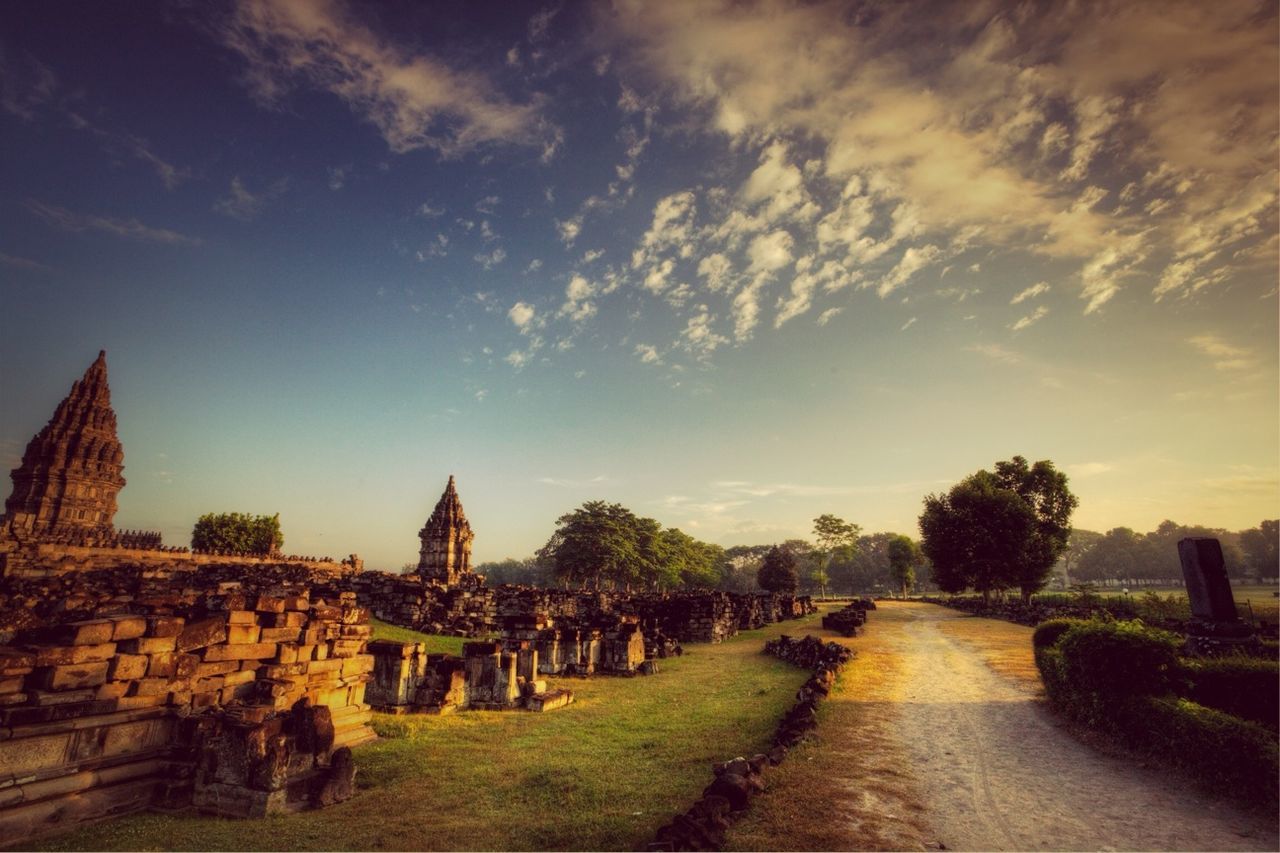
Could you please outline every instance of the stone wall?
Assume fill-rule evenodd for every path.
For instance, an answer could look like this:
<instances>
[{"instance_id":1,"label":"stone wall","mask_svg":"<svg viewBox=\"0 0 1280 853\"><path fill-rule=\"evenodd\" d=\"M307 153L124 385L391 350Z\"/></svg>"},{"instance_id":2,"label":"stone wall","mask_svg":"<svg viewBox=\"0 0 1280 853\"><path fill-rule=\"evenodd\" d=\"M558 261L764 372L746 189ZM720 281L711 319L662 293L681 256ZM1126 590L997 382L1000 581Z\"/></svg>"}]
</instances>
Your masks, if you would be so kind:
<instances>
[{"instance_id":1,"label":"stone wall","mask_svg":"<svg viewBox=\"0 0 1280 853\"><path fill-rule=\"evenodd\" d=\"M298 801L299 784L308 789L302 801L313 802L334 772L329 763L336 750L373 739L364 692L374 661L364 650L370 633L367 610L356 606L352 593L331 603L301 594L277 596L165 586L132 593L96 575L97 586L82 591L78 605L42 615L43 626L16 631L0 649L0 837L22 839L75 822L144 808L156 802L172 806L196 803L218 814L260 814ZM240 758L245 767L269 766L246 782L241 797L230 797L226 772L196 772L214 740L256 728L264 754ZM316 750L313 738L276 743L268 729L284 727L293 715L324 705L330 738ZM211 785L221 785L221 796L197 796ZM295 796L272 795L274 784L280 792L291 786ZM98 609L95 619L72 618ZM301 731L301 723L289 723L290 732Z\"/></svg>"}]
</instances>

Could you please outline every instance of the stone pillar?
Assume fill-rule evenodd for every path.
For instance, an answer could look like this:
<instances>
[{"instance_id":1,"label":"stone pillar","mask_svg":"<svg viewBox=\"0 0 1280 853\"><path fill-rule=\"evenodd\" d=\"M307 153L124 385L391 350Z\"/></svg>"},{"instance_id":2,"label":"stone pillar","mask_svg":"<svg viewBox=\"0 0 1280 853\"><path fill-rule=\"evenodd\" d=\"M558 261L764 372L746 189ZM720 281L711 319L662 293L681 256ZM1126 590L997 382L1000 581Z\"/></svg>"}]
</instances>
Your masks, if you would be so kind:
<instances>
[{"instance_id":1,"label":"stone pillar","mask_svg":"<svg viewBox=\"0 0 1280 853\"><path fill-rule=\"evenodd\" d=\"M1178 550L1193 617L1211 622L1231 622L1239 620L1226 571L1220 543L1216 538L1185 538L1178 542Z\"/></svg>"}]
</instances>

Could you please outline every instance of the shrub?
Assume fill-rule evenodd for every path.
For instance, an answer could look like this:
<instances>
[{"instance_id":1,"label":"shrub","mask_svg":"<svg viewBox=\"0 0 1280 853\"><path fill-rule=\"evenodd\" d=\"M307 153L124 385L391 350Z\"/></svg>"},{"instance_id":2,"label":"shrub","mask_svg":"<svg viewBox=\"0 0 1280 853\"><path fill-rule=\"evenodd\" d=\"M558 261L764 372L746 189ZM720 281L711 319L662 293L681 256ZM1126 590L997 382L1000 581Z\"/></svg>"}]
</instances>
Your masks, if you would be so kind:
<instances>
[{"instance_id":1,"label":"shrub","mask_svg":"<svg viewBox=\"0 0 1280 853\"><path fill-rule=\"evenodd\" d=\"M1107 697L1125 697L1159 695L1168 691L1171 676L1178 671L1177 652L1181 644L1176 636L1167 632L1149 628L1136 621L1110 623L1090 622L1076 625L1061 635L1056 647L1062 657L1063 675L1074 689Z\"/></svg>"},{"instance_id":2,"label":"shrub","mask_svg":"<svg viewBox=\"0 0 1280 853\"><path fill-rule=\"evenodd\" d=\"M1277 796L1277 782L1280 777L1280 758L1275 734L1260 726L1182 698L1166 697L1147 697L1132 704L1123 715L1124 731L1130 742L1185 768L1202 781L1231 790L1234 795L1274 807Z\"/></svg>"},{"instance_id":3,"label":"shrub","mask_svg":"<svg viewBox=\"0 0 1280 853\"><path fill-rule=\"evenodd\" d=\"M1036 627L1032 637L1033 647L1037 650L1055 645L1064 633L1068 630L1079 625L1086 624L1085 620L1070 618L1054 618L1041 623Z\"/></svg>"},{"instance_id":4,"label":"shrub","mask_svg":"<svg viewBox=\"0 0 1280 853\"><path fill-rule=\"evenodd\" d=\"M1187 686L1178 692L1197 704L1239 717L1275 730L1280 716L1280 665L1276 661L1245 657L1225 657L1184 660L1181 669Z\"/></svg>"}]
</instances>

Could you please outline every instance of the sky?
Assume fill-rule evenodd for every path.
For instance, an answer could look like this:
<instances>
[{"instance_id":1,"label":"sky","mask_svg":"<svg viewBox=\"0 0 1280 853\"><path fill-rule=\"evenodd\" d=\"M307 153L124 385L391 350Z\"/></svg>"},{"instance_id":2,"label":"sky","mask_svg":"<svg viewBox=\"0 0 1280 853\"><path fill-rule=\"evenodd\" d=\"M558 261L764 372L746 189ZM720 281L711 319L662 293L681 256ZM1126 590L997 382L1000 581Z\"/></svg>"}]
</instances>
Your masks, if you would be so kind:
<instances>
[{"instance_id":1,"label":"sky","mask_svg":"<svg viewBox=\"0 0 1280 853\"><path fill-rule=\"evenodd\" d=\"M475 560L528 556L548 539L560 514L599 498L724 546L809 536L815 516L830 512L871 530L916 533L922 498L1013 455L1054 461L1078 496L1077 527L1153 529L1163 519L1243 530L1280 509L1277 146L1280 67L1276 2L875 3L837 2L391 2L7 3L0 15L0 460L10 469L76 379L105 348L127 477L115 526L156 530L181 545L202 512L280 513L288 552L364 558L371 569L416 561L417 533L452 473L476 533Z\"/></svg>"}]
</instances>

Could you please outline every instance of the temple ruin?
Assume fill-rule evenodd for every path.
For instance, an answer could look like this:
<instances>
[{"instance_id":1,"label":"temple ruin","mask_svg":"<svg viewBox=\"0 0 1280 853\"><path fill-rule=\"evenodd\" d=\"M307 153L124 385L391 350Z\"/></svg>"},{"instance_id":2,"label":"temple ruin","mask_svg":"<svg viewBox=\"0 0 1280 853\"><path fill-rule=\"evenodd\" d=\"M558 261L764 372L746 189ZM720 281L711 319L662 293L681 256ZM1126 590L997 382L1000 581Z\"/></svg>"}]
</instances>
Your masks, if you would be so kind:
<instances>
[{"instance_id":1,"label":"temple ruin","mask_svg":"<svg viewBox=\"0 0 1280 853\"><path fill-rule=\"evenodd\" d=\"M448 587L465 586L478 586L484 582L471 571L471 544L475 536L466 517L456 489L454 476L450 475L444 492L418 535L421 541L420 556L417 572L423 579Z\"/></svg>"}]
</instances>

